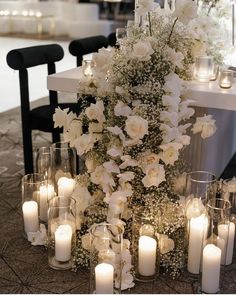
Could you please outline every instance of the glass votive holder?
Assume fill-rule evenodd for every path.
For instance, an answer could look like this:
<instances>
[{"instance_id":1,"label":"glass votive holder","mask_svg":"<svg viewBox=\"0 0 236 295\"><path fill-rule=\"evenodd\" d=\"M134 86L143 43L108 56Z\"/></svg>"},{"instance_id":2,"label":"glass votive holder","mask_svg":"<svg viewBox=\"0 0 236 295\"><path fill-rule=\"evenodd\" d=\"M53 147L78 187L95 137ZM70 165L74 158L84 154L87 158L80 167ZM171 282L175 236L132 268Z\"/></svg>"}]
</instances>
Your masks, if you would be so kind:
<instances>
[{"instance_id":1,"label":"glass votive holder","mask_svg":"<svg viewBox=\"0 0 236 295\"><path fill-rule=\"evenodd\" d=\"M71 196L74 190L75 185L76 169L76 150L73 148L71 148L68 142L59 142L51 145L50 150L51 162L52 176L52 180L54 187L54 189L58 196L62 196L69 197Z\"/></svg>"},{"instance_id":2,"label":"glass votive holder","mask_svg":"<svg viewBox=\"0 0 236 295\"><path fill-rule=\"evenodd\" d=\"M221 70L220 72L219 85L221 88L228 89L232 87L234 80L234 72L230 70Z\"/></svg>"},{"instance_id":3,"label":"glass votive holder","mask_svg":"<svg viewBox=\"0 0 236 295\"><path fill-rule=\"evenodd\" d=\"M212 72L210 76L210 81L213 81L217 80L219 72L219 65L218 65L215 63L213 63Z\"/></svg>"},{"instance_id":4,"label":"glass votive holder","mask_svg":"<svg viewBox=\"0 0 236 295\"><path fill-rule=\"evenodd\" d=\"M197 56L195 62L194 73L195 79L199 81L200 82L209 82L212 73L213 65L213 58L209 56Z\"/></svg>"},{"instance_id":5,"label":"glass votive holder","mask_svg":"<svg viewBox=\"0 0 236 295\"><path fill-rule=\"evenodd\" d=\"M90 230L90 294L106 294L121 293L122 259L121 261L121 256L123 244L123 229L118 226L106 223L101 223L93 226Z\"/></svg>"},{"instance_id":6,"label":"glass votive holder","mask_svg":"<svg viewBox=\"0 0 236 295\"><path fill-rule=\"evenodd\" d=\"M95 62L92 60L83 60L82 63L82 70L85 77L92 77L93 75L93 69L95 66Z\"/></svg>"},{"instance_id":7,"label":"glass votive holder","mask_svg":"<svg viewBox=\"0 0 236 295\"><path fill-rule=\"evenodd\" d=\"M26 235L30 232L37 232L39 229L39 214L40 210L41 198L45 198L41 194L42 187L46 185L43 174L32 173L34 174L28 174L23 176L21 183L22 189L22 207L24 223L24 228Z\"/></svg>"},{"instance_id":8,"label":"glass votive holder","mask_svg":"<svg viewBox=\"0 0 236 295\"><path fill-rule=\"evenodd\" d=\"M145 207L138 207L134 209L132 225L132 242L133 262L135 275L135 279L138 281L147 282L154 281L159 274L160 254L157 235L155 235L154 216L158 215L156 211L155 215L151 208Z\"/></svg>"},{"instance_id":9,"label":"glass votive holder","mask_svg":"<svg viewBox=\"0 0 236 295\"><path fill-rule=\"evenodd\" d=\"M208 222L207 223L207 233L205 239L203 240L202 253L201 278L200 282L200 286L201 292L206 293L220 293L221 286L224 275L224 265L225 265L228 243L229 221L231 204L230 206L230 202L222 199L210 199L206 205Z\"/></svg>"},{"instance_id":10,"label":"glass votive holder","mask_svg":"<svg viewBox=\"0 0 236 295\"><path fill-rule=\"evenodd\" d=\"M117 46L121 46L122 45L122 41L123 41L126 36L127 38L127 29L124 27L120 28L116 28L116 44Z\"/></svg>"},{"instance_id":11,"label":"glass votive holder","mask_svg":"<svg viewBox=\"0 0 236 295\"><path fill-rule=\"evenodd\" d=\"M72 266L73 253L75 248L76 236L76 202L73 198L67 197L55 197L49 200L48 220L48 262L50 267L54 269L61 270L70 269Z\"/></svg>"}]
</instances>

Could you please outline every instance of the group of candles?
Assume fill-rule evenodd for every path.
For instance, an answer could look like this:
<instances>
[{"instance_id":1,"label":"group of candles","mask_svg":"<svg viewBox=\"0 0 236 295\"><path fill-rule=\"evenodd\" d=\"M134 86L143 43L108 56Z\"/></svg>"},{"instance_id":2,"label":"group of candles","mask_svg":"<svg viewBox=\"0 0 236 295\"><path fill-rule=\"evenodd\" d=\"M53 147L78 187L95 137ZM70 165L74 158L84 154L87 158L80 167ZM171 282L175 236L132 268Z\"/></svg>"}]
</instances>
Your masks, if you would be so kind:
<instances>
[{"instance_id":1,"label":"group of candles","mask_svg":"<svg viewBox=\"0 0 236 295\"><path fill-rule=\"evenodd\" d=\"M196 58L195 65L195 77L198 81L203 82L207 82L217 80L219 68L218 67L213 61L212 57L206 56L200 56ZM234 73L230 70L226 70L222 69L219 74L220 74L219 81L219 86L226 89L231 88L233 84L234 77Z\"/></svg>"},{"instance_id":2,"label":"group of candles","mask_svg":"<svg viewBox=\"0 0 236 295\"><path fill-rule=\"evenodd\" d=\"M38 11L30 10L23 10L20 12L16 10L11 11L9 10L0 10L0 16L21 16L28 17L26 16L35 17L33 16L37 17L41 17L42 16L42 12Z\"/></svg>"},{"instance_id":3,"label":"group of candles","mask_svg":"<svg viewBox=\"0 0 236 295\"><path fill-rule=\"evenodd\" d=\"M207 234L209 226L209 222L205 213L197 217L192 217L189 221L189 236L188 255L188 259L187 268L190 273L195 274L199 274L202 270L202 281L201 288L203 292L208 293L215 293L219 291L220 271L221 265L228 265L232 263L233 258L233 254L235 234L235 224L232 222L226 223L222 223L218 224L217 230L218 234L215 238L212 236L213 240L216 239L216 243L211 243L207 242Z\"/></svg>"},{"instance_id":4,"label":"group of candles","mask_svg":"<svg viewBox=\"0 0 236 295\"><path fill-rule=\"evenodd\" d=\"M41 184L38 191L32 193L32 200L24 201L22 207L24 223L24 228L27 235L30 232L37 232L39 229L39 220L44 222L48 222L48 211L49 207L47 202L55 196L54 186L50 184L45 185ZM72 229L71 225L67 224L59 225L55 229L55 259L61 262L70 260L71 256L71 251ZM58 192L59 196L67 197L71 196L74 189L74 180L70 178L65 177L61 177L58 181Z\"/></svg>"}]
</instances>

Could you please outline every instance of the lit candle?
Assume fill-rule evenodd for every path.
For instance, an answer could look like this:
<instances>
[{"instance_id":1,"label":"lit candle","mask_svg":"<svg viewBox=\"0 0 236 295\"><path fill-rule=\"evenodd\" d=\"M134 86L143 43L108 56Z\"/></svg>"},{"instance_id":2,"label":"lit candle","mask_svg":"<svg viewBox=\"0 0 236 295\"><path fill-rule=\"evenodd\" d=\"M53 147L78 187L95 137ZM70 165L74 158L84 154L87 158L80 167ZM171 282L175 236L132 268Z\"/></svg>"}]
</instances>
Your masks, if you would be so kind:
<instances>
[{"instance_id":1,"label":"lit candle","mask_svg":"<svg viewBox=\"0 0 236 295\"><path fill-rule=\"evenodd\" d=\"M31 232L37 232L39 228L38 211L38 205L36 201L26 201L25 203L24 201L22 208L23 212L24 224L25 231L26 233Z\"/></svg>"},{"instance_id":2,"label":"lit candle","mask_svg":"<svg viewBox=\"0 0 236 295\"><path fill-rule=\"evenodd\" d=\"M222 247L221 245L220 247L222 251L222 255L221 264L226 265L228 265L232 263L233 257L234 244L235 232L235 224L232 222L230 222L228 226L228 224L222 224L218 225L218 232L220 239L224 239L224 243L221 243ZM227 245L227 251L226 248L226 243Z\"/></svg>"},{"instance_id":3,"label":"lit candle","mask_svg":"<svg viewBox=\"0 0 236 295\"><path fill-rule=\"evenodd\" d=\"M223 79L222 80L220 83L220 87L225 88L230 88L231 86L231 84L228 78L229 77L226 77Z\"/></svg>"},{"instance_id":4,"label":"lit candle","mask_svg":"<svg viewBox=\"0 0 236 295\"><path fill-rule=\"evenodd\" d=\"M151 276L155 274L156 270L156 257L157 241L154 239L148 236L142 235L139 239L139 243L138 248L139 246L138 253L138 265L139 273L144 276Z\"/></svg>"},{"instance_id":5,"label":"lit candle","mask_svg":"<svg viewBox=\"0 0 236 295\"><path fill-rule=\"evenodd\" d=\"M84 76L88 77L92 77L93 75L94 61L92 60L83 60L82 64L82 68Z\"/></svg>"},{"instance_id":6,"label":"lit candle","mask_svg":"<svg viewBox=\"0 0 236 295\"><path fill-rule=\"evenodd\" d=\"M204 233L206 232L207 224L207 219L206 217L203 213L202 215L198 217L194 217L190 219L189 232L189 236L188 257L188 263L187 268L189 272L194 274L198 274L200 270L201 252L203 239L204 237Z\"/></svg>"},{"instance_id":7,"label":"lit candle","mask_svg":"<svg viewBox=\"0 0 236 295\"><path fill-rule=\"evenodd\" d=\"M198 56L200 57L196 57L195 68L195 75L197 80L201 82L208 82L210 78L211 72L212 74L213 61L212 57L204 56Z\"/></svg>"},{"instance_id":8,"label":"lit candle","mask_svg":"<svg viewBox=\"0 0 236 295\"><path fill-rule=\"evenodd\" d=\"M204 247L203 253L202 278L202 291L206 293L215 293L219 291L220 268L221 262L221 249L213 244L209 244Z\"/></svg>"},{"instance_id":9,"label":"lit candle","mask_svg":"<svg viewBox=\"0 0 236 295\"><path fill-rule=\"evenodd\" d=\"M231 87L232 86L234 77L233 76L233 71L229 70L224 70L222 71L221 71L220 75L219 84L221 88L226 88L226 89Z\"/></svg>"},{"instance_id":10,"label":"lit candle","mask_svg":"<svg viewBox=\"0 0 236 295\"><path fill-rule=\"evenodd\" d=\"M111 264L105 263L99 263L95 268L95 274L96 290L96 294L113 294L113 282L114 272L114 268Z\"/></svg>"},{"instance_id":11,"label":"lit candle","mask_svg":"<svg viewBox=\"0 0 236 295\"><path fill-rule=\"evenodd\" d=\"M61 196L68 197L72 195L74 188L75 182L72 178L62 177L58 179L58 196Z\"/></svg>"},{"instance_id":12,"label":"lit candle","mask_svg":"<svg viewBox=\"0 0 236 295\"><path fill-rule=\"evenodd\" d=\"M71 257L71 246L72 234L72 230L71 226L67 224L68 225L61 225L56 229L55 234L55 258L57 261L64 262L69 261Z\"/></svg>"},{"instance_id":13,"label":"lit candle","mask_svg":"<svg viewBox=\"0 0 236 295\"><path fill-rule=\"evenodd\" d=\"M43 185L40 187L39 200L39 215L41 220L46 222L48 218L48 200L55 196L54 188L53 186L49 184L50 185Z\"/></svg>"}]
</instances>

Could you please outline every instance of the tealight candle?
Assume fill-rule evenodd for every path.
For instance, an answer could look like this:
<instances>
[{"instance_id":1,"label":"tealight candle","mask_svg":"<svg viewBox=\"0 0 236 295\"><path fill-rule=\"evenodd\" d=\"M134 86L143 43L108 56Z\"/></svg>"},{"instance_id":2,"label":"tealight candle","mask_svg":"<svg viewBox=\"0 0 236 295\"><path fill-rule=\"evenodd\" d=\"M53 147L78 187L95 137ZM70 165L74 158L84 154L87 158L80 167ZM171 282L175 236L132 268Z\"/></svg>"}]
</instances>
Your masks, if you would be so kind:
<instances>
[{"instance_id":1,"label":"tealight candle","mask_svg":"<svg viewBox=\"0 0 236 295\"><path fill-rule=\"evenodd\" d=\"M55 258L57 261L64 262L69 261L71 257L71 246L72 234L72 230L71 226L67 224L68 225L61 225L56 229L55 234Z\"/></svg>"},{"instance_id":2,"label":"tealight candle","mask_svg":"<svg viewBox=\"0 0 236 295\"><path fill-rule=\"evenodd\" d=\"M92 60L83 60L82 64L82 68L84 76L88 77L92 77L93 75L94 61Z\"/></svg>"},{"instance_id":3,"label":"tealight candle","mask_svg":"<svg viewBox=\"0 0 236 295\"><path fill-rule=\"evenodd\" d=\"M60 177L58 181L58 195L61 196L68 197L72 195L74 189L75 181L71 178L64 177Z\"/></svg>"},{"instance_id":4,"label":"tealight candle","mask_svg":"<svg viewBox=\"0 0 236 295\"><path fill-rule=\"evenodd\" d=\"M203 82L209 82L212 73L213 65L213 61L212 57L206 56L198 56L200 57L196 57L195 66L195 77L198 81Z\"/></svg>"},{"instance_id":5,"label":"tealight candle","mask_svg":"<svg viewBox=\"0 0 236 295\"><path fill-rule=\"evenodd\" d=\"M138 269L140 274L144 276L151 276L155 274L156 270L156 256L157 242L155 239L144 235L139 238L138 251Z\"/></svg>"},{"instance_id":6,"label":"tealight candle","mask_svg":"<svg viewBox=\"0 0 236 295\"><path fill-rule=\"evenodd\" d=\"M202 284L201 288L203 292L208 293L215 293L219 291L220 268L221 262L221 249L213 244L209 244L204 247L203 251L202 278Z\"/></svg>"},{"instance_id":7,"label":"tealight candle","mask_svg":"<svg viewBox=\"0 0 236 295\"><path fill-rule=\"evenodd\" d=\"M202 214L202 215L198 217L194 217L190 219L189 232L189 236L188 257L188 263L187 268L189 272L195 274L199 274L200 269L201 253L202 247L202 243L204 236L205 231L206 233L207 225L207 219L205 214Z\"/></svg>"},{"instance_id":8,"label":"tealight candle","mask_svg":"<svg viewBox=\"0 0 236 295\"><path fill-rule=\"evenodd\" d=\"M32 232L37 232L39 228L38 211L38 205L36 201L27 201L23 203L22 207L24 222L25 233Z\"/></svg>"},{"instance_id":9,"label":"tealight candle","mask_svg":"<svg viewBox=\"0 0 236 295\"><path fill-rule=\"evenodd\" d=\"M228 265L232 263L233 257L234 244L235 232L235 224L232 222L230 222L228 226L228 224L222 224L218 225L218 232L220 239L224 240L224 243L221 243L222 247L220 247L222 251L222 255L221 264L226 265ZM227 251L226 248L226 243L227 245Z\"/></svg>"},{"instance_id":10,"label":"tealight candle","mask_svg":"<svg viewBox=\"0 0 236 295\"><path fill-rule=\"evenodd\" d=\"M233 83L233 71L229 70L223 70L223 72L222 70L220 74L219 85L222 89L223 88L227 89L232 87Z\"/></svg>"},{"instance_id":11,"label":"tealight candle","mask_svg":"<svg viewBox=\"0 0 236 295\"><path fill-rule=\"evenodd\" d=\"M49 184L50 185L44 185L40 186L39 199L39 215L41 220L46 222L48 218L48 200L55 196L54 188L53 186Z\"/></svg>"},{"instance_id":12,"label":"tealight candle","mask_svg":"<svg viewBox=\"0 0 236 295\"><path fill-rule=\"evenodd\" d=\"M111 264L105 263L99 263L95 268L95 274L96 290L96 294L113 294L113 282L114 272L114 268Z\"/></svg>"}]
</instances>

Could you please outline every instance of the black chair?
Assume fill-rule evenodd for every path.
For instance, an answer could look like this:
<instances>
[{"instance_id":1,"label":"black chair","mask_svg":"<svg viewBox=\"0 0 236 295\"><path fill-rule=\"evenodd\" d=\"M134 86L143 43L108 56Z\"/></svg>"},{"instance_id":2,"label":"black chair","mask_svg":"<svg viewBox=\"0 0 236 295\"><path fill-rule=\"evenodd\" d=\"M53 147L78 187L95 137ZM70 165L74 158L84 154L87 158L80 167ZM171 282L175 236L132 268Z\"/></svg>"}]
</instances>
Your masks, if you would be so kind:
<instances>
[{"instance_id":1,"label":"black chair","mask_svg":"<svg viewBox=\"0 0 236 295\"><path fill-rule=\"evenodd\" d=\"M73 111L78 113L78 108L77 103L66 103L58 104L57 91L49 91L49 104L40 106L32 109L30 107L29 95L28 68L29 68L41 65L47 65L48 73L49 75L55 73L55 62L59 61L63 58L64 54L63 48L57 44L52 44L48 45L36 46L12 50L7 55L7 62L10 67L15 70L19 70L20 100L21 98L21 114L22 124L23 142L25 173L32 173L34 169L33 164L32 130L38 130L52 133L52 141L56 142L60 141L60 134L63 130L59 128L54 129L53 116L56 107L59 106L63 109L68 108Z\"/></svg>"},{"instance_id":2,"label":"black chair","mask_svg":"<svg viewBox=\"0 0 236 295\"><path fill-rule=\"evenodd\" d=\"M83 55L89 54L95 52L97 52L100 48L109 46L108 45L108 41L106 37L102 35L99 35L95 36L84 38L73 40L69 45L69 52L74 56L76 56L77 60L77 67L81 66L82 65Z\"/></svg>"},{"instance_id":3,"label":"black chair","mask_svg":"<svg viewBox=\"0 0 236 295\"><path fill-rule=\"evenodd\" d=\"M116 47L116 40L117 42L116 38L116 34L117 33L113 32L109 34L107 38L108 40L109 46Z\"/></svg>"}]
</instances>

